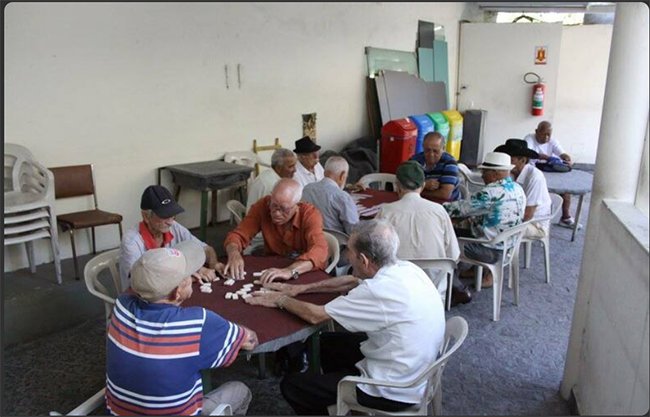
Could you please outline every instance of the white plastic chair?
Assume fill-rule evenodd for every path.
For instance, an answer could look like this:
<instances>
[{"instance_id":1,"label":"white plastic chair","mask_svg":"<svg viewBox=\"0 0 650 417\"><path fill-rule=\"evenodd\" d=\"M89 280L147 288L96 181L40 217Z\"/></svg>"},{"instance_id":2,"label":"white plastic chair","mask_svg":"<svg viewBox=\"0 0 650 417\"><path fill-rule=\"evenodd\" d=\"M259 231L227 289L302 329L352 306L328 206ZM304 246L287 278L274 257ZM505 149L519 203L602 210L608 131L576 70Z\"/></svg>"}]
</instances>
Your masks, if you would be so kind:
<instances>
[{"instance_id":1,"label":"white plastic chair","mask_svg":"<svg viewBox=\"0 0 650 417\"><path fill-rule=\"evenodd\" d=\"M105 387L98 391L98 392L65 415L70 416L84 416L88 415L104 404L105 400ZM218 415L233 416L230 404L222 403L217 406L209 415ZM49 416L61 416L61 413L54 411L50 411Z\"/></svg>"},{"instance_id":2,"label":"white plastic chair","mask_svg":"<svg viewBox=\"0 0 650 417\"><path fill-rule=\"evenodd\" d=\"M446 321L445 337L442 345L438 353L438 357L435 361L422 371L420 375L407 383L397 383L354 376L347 376L338 383L336 404L327 408L330 415L346 415L351 411L383 415L442 415L442 377L445 366L450 357L463 343L468 333L468 325L465 319L459 316L455 316ZM417 386L426 381L425 393L418 404L399 412L392 412L369 408L361 405L357 402L356 391L357 384L364 384L387 387L404 388Z\"/></svg>"},{"instance_id":3,"label":"white plastic chair","mask_svg":"<svg viewBox=\"0 0 650 417\"><path fill-rule=\"evenodd\" d=\"M119 259L120 249L113 249L96 256L87 262L84 268L84 278L86 286L89 292L104 302L105 312L105 316L108 324L115 303L115 299L112 294L116 296L120 294L123 290L121 283L118 263ZM114 287L112 292L107 289L105 285L100 282L99 276L100 272L109 269Z\"/></svg>"},{"instance_id":4,"label":"white plastic chair","mask_svg":"<svg viewBox=\"0 0 650 417\"><path fill-rule=\"evenodd\" d=\"M21 145L5 143L5 179L4 206L4 246L25 243L31 272L35 273L35 263L33 241L38 239L49 238L53 254L56 277L58 285L62 283L58 232L54 207L55 194L54 189L54 177L52 172L36 161L31 158L31 152Z\"/></svg>"},{"instance_id":5,"label":"white plastic chair","mask_svg":"<svg viewBox=\"0 0 650 417\"><path fill-rule=\"evenodd\" d=\"M431 258L427 259L421 258L407 259L407 260L417 265L425 271L428 269L438 270L445 274L447 278L447 285L444 303L447 311L449 311L451 307L452 288L454 276L457 266L457 262L450 258Z\"/></svg>"},{"instance_id":6,"label":"white plastic chair","mask_svg":"<svg viewBox=\"0 0 650 417\"><path fill-rule=\"evenodd\" d=\"M535 241L540 241L544 250L545 271L546 279L546 283L550 283L550 255L549 251L550 241L550 227L544 237L532 238L522 238L522 243L524 247L524 267L529 269L531 256L532 244ZM559 213L563 201L561 196L555 193L550 193L552 203L551 208L551 215L541 218L534 220L536 221L552 221Z\"/></svg>"},{"instance_id":7,"label":"white plastic chair","mask_svg":"<svg viewBox=\"0 0 650 417\"><path fill-rule=\"evenodd\" d=\"M386 190L386 183L391 183L394 191L396 191L396 175L388 173L371 173L363 176L359 179L358 183L362 185L365 188L369 188L371 184L377 183L379 186L379 190Z\"/></svg>"},{"instance_id":8,"label":"white plastic chair","mask_svg":"<svg viewBox=\"0 0 650 417\"><path fill-rule=\"evenodd\" d=\"M325 228L323 230L328 233L334 236L337 240L339 244L339 256L342 252L341 247L346 245L349 239L349 235L343 232L337 230ZM345 265L339 266L337 265L335 269L335 276L342 276L348 271L351 266L349 263Z\"/></svg>"},{"instance_id":9,"label":"white plastic chair","mask_svg":"<svg viewBox=\"0 0 650 417\"><path fill-rule=\"evenodd\" d=\"M246 208L240 201L236 200L230 200L226 202L226 206L228 210L231 214L231 223L238 225L242 220L246 213Z\"/></svg>"},{"instance_id":10,"label":"white plastic chair","mask_svg":"<svg viewBox=\"0 0 650 417\"><path fill-rule=\"evenodd\" d=\"M493 320L498 321L500 317L500 308L505 274L504 269L508 268L510 278L514 284L514 301L515 305L519 305L519 247L526 228L530 222L525 222L521 224L505 230L496 236L492 240L462 237L458 237L458 242L460 246L461 254L459 261L471 264L477 266L476 275L476 290L481 291L482 271L483 266L488 268L492 274L493 278ZM501 258L496 263L491 264L466 257L464 250L464 244L474 243L495 245L499 243L503 243L503 249Z\"/></svg>"},{"instance_id":11,"label":"white plastic chair","mask_svg":"<svg viewBox=\"0 0 650 417\"><path fill-rule=\"evenodd\" d=\"M328 245L328 257L329 263L325 270L325 272L329 274L336 266L340 258L340 253L339 242L335 236L327 232L323 232Z\"/></svg>"},{"instance_id":12,"label":"white plastic chair","mask_svg":"<svg viewBox=\"0 0 650 417\"><path fill-rule=\"evenodd\" d=\"M479 190L485 186L484 182L481 177L479 173L471 171L465 164L459 162L457 164L461 178L461 183L460 187L461 193L464 199L468 198L471 193Z\"/></svg>"}]
</instances>

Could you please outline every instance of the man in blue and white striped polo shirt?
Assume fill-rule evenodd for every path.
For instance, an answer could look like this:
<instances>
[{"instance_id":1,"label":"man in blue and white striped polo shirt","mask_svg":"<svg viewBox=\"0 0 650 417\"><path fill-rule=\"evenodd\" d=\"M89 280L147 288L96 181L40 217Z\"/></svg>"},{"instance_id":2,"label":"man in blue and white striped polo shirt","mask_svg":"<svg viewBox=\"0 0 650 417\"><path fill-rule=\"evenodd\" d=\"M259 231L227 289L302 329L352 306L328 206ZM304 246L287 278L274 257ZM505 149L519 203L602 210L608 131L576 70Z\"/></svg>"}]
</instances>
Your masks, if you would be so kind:
<instances>
[{"instance_id":1,"label":"man in blue and white striped polo shirt","mask_svg":"<svg viewBox=\"0 0 650 417\"><path fill-rule=\"evenodd\" d=\"M114 415L207 415L220 403L230 403L234 414L245 415L252 396L247 386L238 381L227 382L204 396L200 370L228 366L235 360L240 349L251 350L257 345L257 335L251 330L226 320L215 313L200 307L183 308L179 305L192 295L192 275L205 263L205 250L195 241L184 241L173 247L153 249L144 253L131 269L131 286L135 294L127 292L117 298L107 333L106 384L106 402L108 411Z\"/></svg>"}]
</instances>

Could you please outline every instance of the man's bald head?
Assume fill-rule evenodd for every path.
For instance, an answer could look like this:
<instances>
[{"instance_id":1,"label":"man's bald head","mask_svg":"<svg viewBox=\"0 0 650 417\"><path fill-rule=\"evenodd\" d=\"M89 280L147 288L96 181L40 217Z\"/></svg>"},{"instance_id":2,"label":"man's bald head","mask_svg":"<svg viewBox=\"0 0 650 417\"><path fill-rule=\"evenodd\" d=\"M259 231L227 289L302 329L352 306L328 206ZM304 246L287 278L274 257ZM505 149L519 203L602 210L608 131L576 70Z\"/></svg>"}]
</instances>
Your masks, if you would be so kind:
<instances>
[{"instance_id":1,"label":"man's bald head","mask_svg":"<svg viewBox=\"0 0 650 417\"><path fill-rule=\"evenodd\" d=\"M535 137L538 143L542 144L546 143L550 140L552 133L552 127L550 121L541 121L538 125L535 131Z\"/></svg>"},{"instance_id":2,"label":"man's bald head","mask_svg":"<svg viewBox=\"0 0 650 417\"><path fill-rule=\"evenodd\" d=\"M273 189L271 194L272 198L278 200L282 199L283 201L290 202L292 206L296 204L300 201L302 194L302 186L296 181L292 179L288 178L281 178L275 185Z\"/></svg>"}]
</instances>

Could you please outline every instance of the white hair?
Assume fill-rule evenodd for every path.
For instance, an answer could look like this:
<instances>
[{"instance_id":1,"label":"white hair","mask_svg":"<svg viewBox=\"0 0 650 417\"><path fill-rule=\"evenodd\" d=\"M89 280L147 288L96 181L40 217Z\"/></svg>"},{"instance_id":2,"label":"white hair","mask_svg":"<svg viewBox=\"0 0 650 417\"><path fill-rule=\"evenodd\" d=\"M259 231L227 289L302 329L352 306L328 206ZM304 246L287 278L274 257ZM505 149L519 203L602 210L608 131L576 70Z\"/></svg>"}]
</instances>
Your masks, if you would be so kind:
<instances>
[{"instance_id":1,"label":"white hair","mask_svg":"<svg viewBox=\"0 0 650 417\"><path fill-rule=\"evenodd\" d=\"M328 158L325 164L324 169L325 172L330 172L336 175L339 175L344 172L348 172L349 168L349 165L346 159L340 156L333 156Z\"/></svg>"}]
</instances>

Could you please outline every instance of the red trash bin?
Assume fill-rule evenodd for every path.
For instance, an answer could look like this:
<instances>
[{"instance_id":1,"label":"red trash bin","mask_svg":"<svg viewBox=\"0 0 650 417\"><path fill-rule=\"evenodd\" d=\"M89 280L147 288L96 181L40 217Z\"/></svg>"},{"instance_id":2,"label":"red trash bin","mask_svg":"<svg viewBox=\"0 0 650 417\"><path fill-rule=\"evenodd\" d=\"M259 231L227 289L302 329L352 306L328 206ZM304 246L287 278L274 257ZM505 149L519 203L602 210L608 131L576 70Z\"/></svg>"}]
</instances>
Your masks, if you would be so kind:
<instances>
[{"instance_id":1,"label":"red trash bin","mask_svg":"<svg viewBox=\"0 0 650 417\"><path fill-rule=\"evenodd\" d=\"M390 121L383 126L381 130L380 165L380 172L385 173L395 173L399 164L409 159L415 152L417 136L417 126L407 118Z\"/></svg>"}]
</instances>

